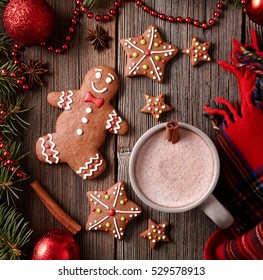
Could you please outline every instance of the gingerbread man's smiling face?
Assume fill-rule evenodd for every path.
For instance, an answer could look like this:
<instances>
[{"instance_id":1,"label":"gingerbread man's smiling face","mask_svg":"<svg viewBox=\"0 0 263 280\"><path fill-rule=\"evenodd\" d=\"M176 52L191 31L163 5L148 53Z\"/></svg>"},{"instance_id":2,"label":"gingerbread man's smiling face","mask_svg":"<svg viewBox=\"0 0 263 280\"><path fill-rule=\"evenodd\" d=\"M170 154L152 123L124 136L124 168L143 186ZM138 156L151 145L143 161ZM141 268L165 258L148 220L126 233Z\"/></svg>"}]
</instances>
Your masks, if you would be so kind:
<instances>
[{"instance_id":1,"label":"gingerbread man's smiling face","mask_svg":"<svg viewBox=\"0 0 263 280\"><path fill-rule=\"evenodd\" d=\"M94 67L93 68L89 70L84 79L84 81L81 87L81 91L86 95L88 91L89 92L96 98L100 98L104 99L105 102L108 102L113 98L117 91L119 86L119 80L117 75L113 69L107 66L103 66L102 65Z\"/></svg>"}]
</instances>

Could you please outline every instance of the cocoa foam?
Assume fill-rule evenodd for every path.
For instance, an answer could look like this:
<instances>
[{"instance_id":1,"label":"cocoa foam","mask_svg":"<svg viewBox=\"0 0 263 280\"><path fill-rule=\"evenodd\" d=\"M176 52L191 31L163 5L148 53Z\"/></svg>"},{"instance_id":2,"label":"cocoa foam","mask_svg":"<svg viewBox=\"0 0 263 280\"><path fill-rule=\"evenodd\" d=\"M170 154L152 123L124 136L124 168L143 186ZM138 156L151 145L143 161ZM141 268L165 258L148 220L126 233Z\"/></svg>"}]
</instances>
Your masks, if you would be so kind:
<instances>
[{"instance_id":1,"label":"cocoa foam","mask_svg":"<svg viewBox=\"0 0 263 280\"><path fill-rule=\"evenodd\" d=\"M168 141L165 136L165 130L161 130L152 135L143 145L138 153L135 166L135 175L138 186L143 194L151 201L161 206L177 208L189 205L197 201L206 193L210 186L214 175L214 164L212 152L204 140L196 133L184 128L180 128L180 140L175 145Z\"/></svg>"}]
</instances>

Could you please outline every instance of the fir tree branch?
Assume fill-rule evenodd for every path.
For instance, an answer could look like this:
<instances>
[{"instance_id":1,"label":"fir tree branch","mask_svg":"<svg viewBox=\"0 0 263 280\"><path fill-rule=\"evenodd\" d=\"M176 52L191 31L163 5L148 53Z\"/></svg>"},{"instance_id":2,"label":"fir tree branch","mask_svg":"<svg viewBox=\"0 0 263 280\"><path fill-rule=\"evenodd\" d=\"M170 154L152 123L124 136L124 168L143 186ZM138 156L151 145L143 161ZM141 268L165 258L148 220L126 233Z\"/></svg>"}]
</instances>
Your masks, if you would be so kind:
<instances>
[{"instance_id":1,"label":"fir tree branch","mask_svg":"<svg viewBox=\"0 0 263 280\"><path fill-rule=\"evenodd\" d=\"M6 98L8 99L9 103L12 103L13 99L12 97L16 95L15 94L17 90L18 87L16 83L16 79L14 77L10 76L10 73L15 72L17 69L16 65L11 61L8 62L0 66L0 97L2 100Z\"/></svg>"},{"instance_id":2,"label":"fir tree branch","mask_svg":"<svg viewBox=\"0 0 263 280\"><path fill-rule=\"evenodd\" d=\"M31 109L26 109L22 110L21 106L26 96L20 95L18 96L17 96L16 100L10 103L5 103L6 113L2 118L3 122L0 126L2 128L2 132L3 136L9 140L11 140L9 136L17 136L22 133L21 132L21 128L26 129L29 124L20 117L21 114L30 110ZM3 103L1 99L0 97L0 103Z\"/></svg>"},{"instance_id":3,"label":"fir tree branch","mask_svg":"<svg viewBox=\"0 0 263 280\"><path fill-rule=\"evenodd\" d=\"M84 0L83 2L83 6L84 6L89 9L91 9L95 3L99 1L100 0Z\"/></svg>"},{"instance_id":4,"label":"fir tree branch","mask_svg":"<svg viewBox=\"0 0 263 280\"><path fill-rule=\"evenodd\" d=\"M1 0L0 3L0 17L2 17L4 11L6 6L9 1L10 0Z\"/></svg>"},{"instance_id":5,"label":"fir tree branch","mask_svg":"<svg viewBox=\"0 0 263 280\"><path fill-rule=\"evenodd\" d=\"M28 222L25 222L23 215L19 213L15 207L9 206L4 202L0 207L0 260L10 260L25 259L30 239L32 233L32 229L28 229Z\"/></svg>"},{"instance_id":6,"label":"fir tree branch","mask_svg":"<svg viewBox=\"0 0 263 280\"><path fill-rule=\"evenodd\" d=\"M7 50L7 46L9 46L11 44L12 40L6 33L2 32L1 34L0 32L0 54L3 54L1 53L5 54L6 58L7 57L9 56Z\"/></svg>"},{"instance_id":7,"label":"fir tree branch","mask_svg":"<svg viewBox=\"0 0 263 280\"><path fill-rule=\"evenodd\" d=\"M241 5L240 1L241 3L241 0L232 0L233 3L232 4L236 7L240 7Z\"/></svg>"},{"instance_id":8,"label":"fir tree branch","mask_svg":"<svg viewBox=\"0 0 263 280\"><path fill-rule=\"evenodd\" d=\"M0 156L2 160L0 163L0 200L4 198L8 205L12 203L12 204L16 204L14 200L19 198L18 193L22 191L20 188L16 187L18 183L28 178L25 173L21 172L20 167L19 161L29 154L28 153L20 155L21 144L16 144L18 143L10 141L5 145L5 150L8 150L11 154L7 157L5 157L3 152L0 151Z\"/></svg>"}]
</instances>

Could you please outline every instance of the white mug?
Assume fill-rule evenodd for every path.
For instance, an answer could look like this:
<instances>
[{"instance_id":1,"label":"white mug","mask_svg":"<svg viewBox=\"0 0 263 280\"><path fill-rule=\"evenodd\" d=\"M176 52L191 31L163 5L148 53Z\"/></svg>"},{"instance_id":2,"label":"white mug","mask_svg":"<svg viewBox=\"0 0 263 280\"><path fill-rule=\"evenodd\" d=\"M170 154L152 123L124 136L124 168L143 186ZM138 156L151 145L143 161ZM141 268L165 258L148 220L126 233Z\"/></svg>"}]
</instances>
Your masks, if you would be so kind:
<instances>
[{"instance_id":1,"label":"white mug","mask_svg":"<svg viewBox=\"0 0 263 280\"><path fill-rule=\"evenodd\" d=\"M129 173L131 184L135 192L140 199L147 205L154 209L164 212L175 213L179 213L187 211L195 208L200 206L207 216L217 224L220 228L224 229L228 227L233 223L234 219L225 207L214 197L212 193L215 188L218 181L220 170L220 163L218 154L216 148L214 144L206 134L197 128L188 124L184 123L179 123L179 127L190 131L195 133L200 136L210 149L212 154L213 160L213 164L214 168L213 177L211 183L207 189L202 195L199 199L190 204L184 206L168 207L160 205L154 202L147 197L141 190L137 182L135 171L136 160L140 150L147 140L156 133L163 130L165 134L166 123L162 123L153 127L143 134L137 142L134 147L130 157L129 166ZM175 143L170 145L176 145Z\"/></svg>"}]
</instances>

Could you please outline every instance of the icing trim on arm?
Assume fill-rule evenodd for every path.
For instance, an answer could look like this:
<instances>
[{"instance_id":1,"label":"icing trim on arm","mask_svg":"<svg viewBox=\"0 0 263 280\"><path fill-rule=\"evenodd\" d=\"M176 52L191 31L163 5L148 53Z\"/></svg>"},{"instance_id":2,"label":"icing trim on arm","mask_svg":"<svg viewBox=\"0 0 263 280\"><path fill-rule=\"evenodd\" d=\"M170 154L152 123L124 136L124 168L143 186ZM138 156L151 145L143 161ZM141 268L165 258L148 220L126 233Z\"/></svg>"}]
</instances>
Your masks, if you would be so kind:
<instances>
[{"instance_id":1,"label":"icing trim on arm","mask_svg":"<svg viewBox=\"0 0 263 280\"><path fill-rule=\"evenodd\" d=\"M45 161L50 164L54 163L48 159L53 157L55 160L56 165L59 161L59 157L58 156L59 152L54 149L56 145L55 144L53 141L53 139L52 134L48 133L46 139L42 137L41 137L38 139L42 141L41 145L42 151L41 154L45 157ZM46 149L50 148L50 153L48 154L46 153ZM49 141L50 143L51 144L47 143L46 145L46 141Z\"/></svg>"},{"instance_id":2,"label":"icing trim on arm","mask_svg":"<svg viewBox=\"0 0 263 280\"><path fill-rule=\"evenodd\" d=\"M118 115L116 111L114 110L113 109L112 113L109 114L110 119L109 119L105 122L107 123L106 128L107 129L111 132L115 133L116 135L121 127L120 126L121 121L122 123L122 118L119 116Z\"/></svg>"},{"instance_id":3,"label":"icing trim on arm","mask_svg":"<svg viewBox=\"0 0 263 280\"><path fill-rule=\"evenodd\" d=\"M73 101L71 98L73 95L73 91L69 90L65 92L63 90L61 93L60 99L57 103L58 107L63 109L65 110L69 110L71 109L70 105L74 102Z\"/></svg>"}]
</instances>

